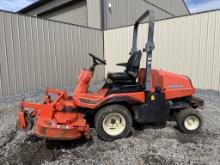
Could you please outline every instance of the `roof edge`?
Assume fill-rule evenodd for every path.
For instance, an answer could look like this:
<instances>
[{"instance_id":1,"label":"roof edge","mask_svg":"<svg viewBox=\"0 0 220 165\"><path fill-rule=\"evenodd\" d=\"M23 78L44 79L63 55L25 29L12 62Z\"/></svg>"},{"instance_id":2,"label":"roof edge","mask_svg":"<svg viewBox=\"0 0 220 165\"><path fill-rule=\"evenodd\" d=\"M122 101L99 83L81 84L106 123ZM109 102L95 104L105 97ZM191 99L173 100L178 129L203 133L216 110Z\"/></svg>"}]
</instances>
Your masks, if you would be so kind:
<instances>
[{"instance_id":1,"label":"roof edge","mask_svg":"<svg viewBox=\"0 0 220 165\"><path fill-rule=\"evenodd\" d=\"M29 5L26 7L16 12L19 13L26 13L32 10L33 9L45 4L46 3L50 2L51 1L53 0L41 0L37 1L34 3L30 5Z\"/></svg>"},{"instance_id":2,"label":"roof edge","mask_svg":"<svg viewBox=\"0 0 220 165\"><path fill-rule=\"evenodd\" d=\"M185 1L186 0L182 0L183 4L184 4L186 9L187 9L189 16L191 13Z\"/></svg>"},{"instance_id":3,"label":"roof edge","mask_svg":"<svg viewBox=\"0 0 220 165\"><path fill-rule=\"evenodd\" d=\"M73 0L75 1L71 1L63 3L57 6L55 6L49 9L44 11L37 14L37 16L41 17L45 15L49 14L53 12L58 11L64 8L65 7L67 7L71 5L76 4L82 1L83 0Z\"/></svg>"}]
</instances>

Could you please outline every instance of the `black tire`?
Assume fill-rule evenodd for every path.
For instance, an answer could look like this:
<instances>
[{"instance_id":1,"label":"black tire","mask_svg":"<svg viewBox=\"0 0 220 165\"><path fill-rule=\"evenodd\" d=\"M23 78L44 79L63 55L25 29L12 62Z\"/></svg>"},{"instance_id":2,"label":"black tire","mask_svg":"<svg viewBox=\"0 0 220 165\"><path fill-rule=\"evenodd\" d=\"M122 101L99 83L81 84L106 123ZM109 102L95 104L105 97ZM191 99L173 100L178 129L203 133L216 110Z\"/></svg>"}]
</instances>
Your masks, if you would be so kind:
<instances>
[{"instance_id":1,"label":"black tire","mask_svg":"<svg viewBox=\"0 0 220 165\"><path fill-rule=\"evenodd\" d=\"M185 110L181 110L177 115L176 119L177 125L181 132L182 131L184 133L190 134L194 134L199 132L203 124L203 119L201 115L197 110L191 109L183 109ZM190 118L191 117L192 117L197 120L198 125L197 123L195 126L195 128L191 129L187 128L187 126L185 124L185 120Z\"/></svg>"},{"instance_id":2,"label":"black tire","mask_svg":"<svg viewBox=\"0 0 220 165\"><path fill-rule=\"evenodd\" d=\"M99 137L104 140L107 141L111 141L122 138L127 137L132 130L132 117L130 113L127 108L122 105L115 104L113 105L108 105L100 109L95 115L95 125L96 131ZM106 132L103 127L103 123L107 116L107 115L116 114L114 113L119 114L125 119L123 119L125 122L125 127L121 133L117 135L111 135ZM112 120L111 121L112 123Z\"/></svg>"},{"instance_id":3,"label":"black tire","mask_svg":"<svg viewBox=\"0 0 220 165\"><path fill-rule=\"evenodd\" d=\"M26 116L25 120L26 120L27 127L25 128L21 128L19 125L19 120L17 120L16 124L16 128L21 131L25 131L26 132L32 129L33 127L33 123L34 123L32 118L27 116Z\"/></svg>"}]
</instances>

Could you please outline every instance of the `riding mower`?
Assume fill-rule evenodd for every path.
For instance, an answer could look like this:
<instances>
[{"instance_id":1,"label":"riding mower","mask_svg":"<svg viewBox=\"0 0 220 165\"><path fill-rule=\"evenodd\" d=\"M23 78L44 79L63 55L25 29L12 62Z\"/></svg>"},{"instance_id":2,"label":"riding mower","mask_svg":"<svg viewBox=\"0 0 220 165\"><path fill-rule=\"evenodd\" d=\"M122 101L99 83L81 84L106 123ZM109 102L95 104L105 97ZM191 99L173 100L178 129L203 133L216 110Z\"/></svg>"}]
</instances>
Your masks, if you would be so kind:
<instances>
[{"instance_id":1,"label":"riding mower","mask_svg":"<svg viewBox=\"0 0 220 165\"><path fill-rule=\"evenodd\" d=\"M66 90L47 89L45 93L45 99L44 103L36 103L28 102L23 100L20 104L20 109L18 113L17 129L25 131L29 131L34 125L34 132L36 136L47 139L66 140L71 140L79 138L83 136L90 139L90 126L85 117L87 111L92 112L94 116L93 120L93 124L98 136L105 141L112 141L116 139L123 138L130 134L134 123L142 124L149 123L159 123L171 120L176 121L178 128L184 133L197 133L201 128L203 121L202 117L196 109L204 104L203 100L193 96L196 91L192 84L191 80L186 76L176 74L160 70L152 69L152 52L154 48L153 36L154 32L154 26L153 17L150 11L146 11L135 23L134 27L132 48L130 52L130 57L127 63L116 64L125 68L125 72L108 73L106 81L102 88L95 92L89 92L88 89L90 81L92 78L97 65L106 65L106 61L99 58L92 54L89 54L93 61L92 67L86 69L82 69L75 89L72 96L68 96ZM143 51L146 52L146 68L140 68L140 62L142 55L142 51L137 49L137 36L139 23L149 15L148 41Z\"/></svg>"}]
</instances>

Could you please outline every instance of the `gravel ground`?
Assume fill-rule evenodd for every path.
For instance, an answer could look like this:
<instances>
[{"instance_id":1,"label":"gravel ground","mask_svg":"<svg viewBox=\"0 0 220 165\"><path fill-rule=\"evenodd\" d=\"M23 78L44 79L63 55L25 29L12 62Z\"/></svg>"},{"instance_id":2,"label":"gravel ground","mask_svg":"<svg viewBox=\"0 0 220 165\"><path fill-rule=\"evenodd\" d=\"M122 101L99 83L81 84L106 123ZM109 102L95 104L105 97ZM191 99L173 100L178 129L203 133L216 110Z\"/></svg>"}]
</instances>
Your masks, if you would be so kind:
<instances>
[{"instance_id":1,"label":"gravel ground","mask_svg":"<svg viewBox=\"0 0 220 165\"><path fill-rule=\"evenodd\" d=\"M61 142L36 139L32 134L32 132L26 133L19 132L15 130L16 115L16 111L19 102L24 96L27 100L36 101L42 101L43 97L43 92L34 93L10 97L0 98L0 164L49 164L53 165L68 164L130 164L205 164L215 165L220 164L220 93L215 91L205 90L199 90L196 96L203 98L206 103L204 109L199 110L202 114L204 118L204 125L202 130L199 134L193 135L189 135L183 134L178 131L174 122L167 122L166 127L158 125L146 125L142 128L136 129L130 137L124 139L120 139L113 142L105 142L98 139L94 131L94 136L92 141L87 142L81 139L75 141Z\"/></svg>"}]
</instances>

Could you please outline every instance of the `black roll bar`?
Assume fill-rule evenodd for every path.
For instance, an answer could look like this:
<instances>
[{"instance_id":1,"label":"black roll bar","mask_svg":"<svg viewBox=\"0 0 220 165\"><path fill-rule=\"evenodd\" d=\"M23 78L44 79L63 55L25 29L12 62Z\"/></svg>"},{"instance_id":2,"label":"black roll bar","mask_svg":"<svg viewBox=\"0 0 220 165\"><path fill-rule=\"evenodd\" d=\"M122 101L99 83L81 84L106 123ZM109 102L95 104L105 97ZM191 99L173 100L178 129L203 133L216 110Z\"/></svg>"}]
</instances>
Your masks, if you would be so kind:
<instances>
[{"instance_id":1,"label":"black roll bar","mask_svg":"<svg viewBox=\"0 0 220 165\"><path fill-rule=\"evenodd\" d=\"M137 46L137 41L138 33L138 29L140 22L144 20L148 15L149 17L150 12L148 9L144 14L137 19L134 25L133 34L133 38L132 47L130 52L131 56L133 53L138 51Z\"/></svg>"},{"instance_id":2,"label":"black roll bar","mask_svg":"<svg viewBox=\"0 0 220 165\"><path fill-rule=\"evenodd\" d=\"M154 41L153 42L154 32L154 16L153 11L150 11L149 21L148 25L149 23L148 34L148 40L145 46L144 52L145 50L147 53L146 62L146 66L145 83L145 90L146 92L150 92L151 86L151 77L152 61L152 53L155 48Z\"/></svg>"}]
</instances>

